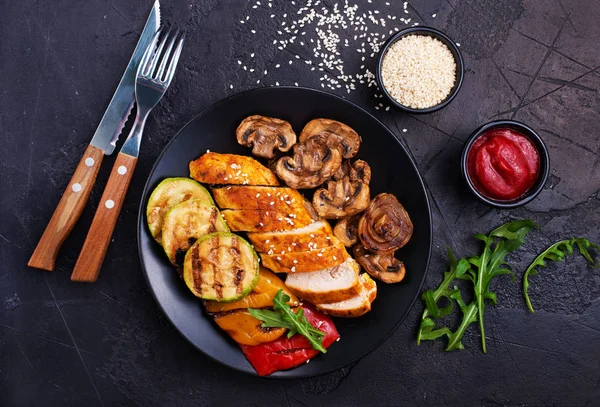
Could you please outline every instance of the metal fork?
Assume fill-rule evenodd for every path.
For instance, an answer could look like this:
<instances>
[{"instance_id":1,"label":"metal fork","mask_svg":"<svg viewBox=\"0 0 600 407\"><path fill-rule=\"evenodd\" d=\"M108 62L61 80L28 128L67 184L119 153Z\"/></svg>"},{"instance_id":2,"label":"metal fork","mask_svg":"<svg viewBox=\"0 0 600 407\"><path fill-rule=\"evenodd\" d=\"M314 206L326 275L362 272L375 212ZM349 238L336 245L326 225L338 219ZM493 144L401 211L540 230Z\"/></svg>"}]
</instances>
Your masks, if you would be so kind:
<instances>
[{"instance_id":1,"label":"metal fork","mask_svg":"<svg viewBox=\"0 0 600 407\"><path fill-rule=\"evenodd\" d=\"M97 280L115 226L137 161L143 132L146 120L149 114L166 92L173 78L182 49L185 38L178 30L173 34L170 28L159 43L160 29L156 34L141 60L136 77L135 94L137 106L137 115L130 133L117 157L85 241L72 274L71 280L82 282L93 282Z\"/></svg>"}]
</instances>

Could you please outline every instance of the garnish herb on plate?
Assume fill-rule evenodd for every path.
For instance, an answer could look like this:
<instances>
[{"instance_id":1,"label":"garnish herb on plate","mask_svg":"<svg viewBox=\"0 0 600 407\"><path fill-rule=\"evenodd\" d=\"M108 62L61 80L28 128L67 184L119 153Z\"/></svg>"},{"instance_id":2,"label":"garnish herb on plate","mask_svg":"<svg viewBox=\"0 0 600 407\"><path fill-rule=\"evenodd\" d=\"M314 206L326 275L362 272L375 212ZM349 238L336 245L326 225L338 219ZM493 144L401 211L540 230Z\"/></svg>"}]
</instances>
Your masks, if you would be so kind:
<instances>
[{"instance_id":1,"label":"garnish herb on plate","mask_svg":"<svg viewBox=\"0 0 600 407\"><path fill-rule=\"evenodd\" d=\"M537 225L530 220L520 220L507 223L492 231L489 235L477 234L476 238L484 242L483 252L479 255L457 261L449 249L450 270L444 274L444 279L439 287L435 290L427 290L421 295L426 307L423 314L417 337L418 345L423 340L433 340L443 336L447 336L448 342L445 350L449 351L464 348L461 341L463 335L467 327L474 322L478 322L480 327L482 347L485 354L486 350L484 316L486 298L496 305L496 294L490 291L489 287L492 279L498 276L512 273L505 259L507 255L521 246L529 232ZM449 314L455 301L462 312L462 320L457 330L453 332L450 328L444 327L435 329L437 320ZM474 299L470 304L464 303L460 290L456 286L449 288L455 279L467 280L472 283ZM445 298L450 302L448 306L440 309L437 304L441 298Z\"/></svg>"},{"instance_id":2,"label":"garnish herb on plate","mask_svg":"<svg viewBox=\"0 0 600 407\"><path fill-rule=\"evenodd\" d=\"M545 260L550 260L557 262L564 260L567 255L571 255L573 252L573 248L576 244L581 255L586 258L591 265L594 265L594 261L589 252L590 247L600 252L600 245L595 244L584 238L572 238L557 242L550 246L544 251L538 255L526 270L523 279L523 288L524 296L527 306L531 313L535 313L528 294L529 282L528 277L537 275L537 268L546 266Z\"/></svg>"},{"instance_id":3,"label":"garnish herb on plate","mask_svg":"<svg viewBox=\"0 0 600 407\"><path fill-rule=\"evenodd\" d=\"M305 317L303 309L299 308L295 313L288 304L291 298L280 289L276 294L273 300L274 306L273 311L269 310L256 309L248 308L248 312L254 317L263 321L262 328L273 328L282 327L290 330L287 335L288 339L297 334L304 336L309 342L313 348L325 354L326 350L322 343L323 337L327 334L317 329L311 325Z\"/></svg>"}]
</instances>

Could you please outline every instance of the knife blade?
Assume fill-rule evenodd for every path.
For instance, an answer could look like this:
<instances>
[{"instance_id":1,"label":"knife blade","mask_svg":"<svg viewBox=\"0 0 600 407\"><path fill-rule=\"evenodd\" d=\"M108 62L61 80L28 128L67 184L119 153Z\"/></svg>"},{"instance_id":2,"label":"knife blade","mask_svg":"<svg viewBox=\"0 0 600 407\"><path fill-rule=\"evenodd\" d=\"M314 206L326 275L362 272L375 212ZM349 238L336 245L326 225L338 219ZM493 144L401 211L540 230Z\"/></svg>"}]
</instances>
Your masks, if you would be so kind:
<instances>
[{"instance_id":1,"label":"knife blade","mask_svg":"<svg viewBox=\"0 0 600 407\"><path fill-rule=\"evenodd\" d=\"M160 0L156 0L153 6L129 63L90 143L87 147L42 236L28 263L29 266L50 271L54 269L56 257L62 244L78 220L85 206L101 165L104 155L109 155L114 151L117 140L126 122L134 103L135 82L138 66L146 50L151 43L160 26Z\"/></svg>"},{"instance_id":2,"label":"knife blade","mask_svg":"<svg viewBox=\"0 0 600 407\"><path fill-rule=\"evenodd\" d=\"M156 0L151 11L136 47L117 88L102 118L90 143L92 145L103 150L105 155L110 155L114 150L119 136L125 124L133 106L134 102L135 78L139 64L147 48L160 26L160 7L159 0Z\"/></svg>"}]
</instances>

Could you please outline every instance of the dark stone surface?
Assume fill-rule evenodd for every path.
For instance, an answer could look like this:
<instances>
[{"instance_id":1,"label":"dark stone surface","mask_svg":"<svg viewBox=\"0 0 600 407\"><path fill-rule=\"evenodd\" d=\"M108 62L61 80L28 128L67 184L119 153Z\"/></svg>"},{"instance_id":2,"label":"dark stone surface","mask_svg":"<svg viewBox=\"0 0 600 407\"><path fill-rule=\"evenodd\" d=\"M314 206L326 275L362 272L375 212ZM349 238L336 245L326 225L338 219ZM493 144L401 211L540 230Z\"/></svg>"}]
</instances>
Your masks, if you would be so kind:
<instances>
[{"instance_id":1,"label":"dark stone surface","mask_svg":"<svg viewBox=\"0 0 600 407\"><path fill-rule=\"evenodd\" d=\"M476 329L471 326L465 338L466 351L448 353L441 351L442 343L415 344L415 330L423 307L418 303L400 329L381 347L355 365L322 377L293 381L268 381L236 373L203 356L183 340L163 316L149 294L137 259L135 227L140 196L147 175L159 151L182 125L210 104L238 91L277 83L320 87L320 72L299 60L289 66L294 53L310 59L312 46L297 43L280 52L272 43L284 12L292 16L304 2L273 2L273 9L240 1L168 1L163 6L163 18L187 26L189 39L174 83L147 125L140 160L98 283L91 285L71 284L69 277L115 157L106 159L84 214L62 250L53 274L26 268L26 264L106 106L141 31L151 2L106 0L27 0L0 2L0 191L0 406L129 405L152 406L215 405L360 406L425 405L593 406L600 400L600 272L588 268L580 256L549 267L532 280L531 297L538 312L533 316L525 310L519 283L503 277L491 286L498 294L498 306L487 308L488 354L482 354ZM360 1L359 11L381 9L383 15L392 14L442 29L462 45L467 68L465 85L452 105L429 116L410 116L394 111L374 110L374 90L361 84L356 92L335 91L369 109L393 129L412 151L429 188L434 220L434 248L426 287L436 287L446 266L445 247L450 244L458 255L469 255L477 249L472 233L484 232L511 218L531 217L542 226L512 259L518 278L534 255L553 241L574 235L600 242L600 54L598 50L600 7L594 0L412 0L404 14L402 2ZM457 168L462 145L473 129L494 118L516 118L539 130L551 150L552 174L544 192L529 206L511 211L491 209L475 201L462 186ZM355 73L361 57L344 54L345 68ZM257 70L244 72L237 60Z\"/></svg>"}]
</instances>

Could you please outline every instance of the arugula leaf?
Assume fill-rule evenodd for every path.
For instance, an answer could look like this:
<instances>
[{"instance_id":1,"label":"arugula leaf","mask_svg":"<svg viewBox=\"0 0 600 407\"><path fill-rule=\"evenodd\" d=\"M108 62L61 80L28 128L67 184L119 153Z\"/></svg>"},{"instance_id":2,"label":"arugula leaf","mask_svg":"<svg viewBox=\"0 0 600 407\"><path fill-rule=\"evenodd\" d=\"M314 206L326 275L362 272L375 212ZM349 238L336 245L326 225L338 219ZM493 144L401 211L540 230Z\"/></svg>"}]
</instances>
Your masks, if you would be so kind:
<instances>
[{"instance_id":1,"label":"arugula leaf","mask_svg":"<svg viewBox=\"0 0 600 407\"><path fill-rule=\"evenodd\" d=\"M494 230L488 236L480 235L476 235L476 238L482 240L485 244L483 253L478 257L470 257L469 262L477 268L477 273L473 276L475 281L474 288L475 300L477 304L482 346L483 353L486 353L486 344L484 319L485 299L489 300L496 306L496 293L490 292L489 287L491 280L495 277L506 274L511 274L514 281L514 276L505 260L506 256L521 246L524 242L530 230L538 225L530 220L521 220L512 222L505 224Z\"/></svg>"},{"instance_id":2,"label":"arugula leaf","mask_svg":"<svg viewBox=\"0 0 600 407\"><path fill-rule=\"evenodd\" d=\"M584 238L570 238L572 239L562 240L557 242L550 246L536 257L526 270L523 279L523 287L524 297L528 308L531 313L535 313L528 294L529 282L528 278L537 274L538 268L546 266L545 260L551 260L555 262L559 262L565 259L567 256L572 254L574 245L577 245L580 253L593 267L594 265L594 261L589 252L590 247L600 252L600 245L595 244ZM600 268L600 262L598 266Z\"/></svg>"},{"instance_id":3,"label":"arugula leaf","mask_svg":"<svg viewBox=\"0 0 600 407\"><path fill-rule=\"evenodd\" d=\"M417 335L417 344L420 345L421 340L432 340L444 334L438 334L432 338L431 332L435 324L433 320L428 318L430 314L434 320L446 316L452 311L453 305L451 301L448 306L440 309L436 303L443 297L450 299L454 290L449 289L450 284L457 278L461 278L471 266L466 259L462 259L458 263L450 248L447 248L450 266L450 270L444 273L444 278L439 287L435 290L428 290L422 293L421 297L425 304L425 309L423 313L421 325Z\"/></svg>"},{"instance_id":4,"label":"arugula leaf","mask_svg":"<svg viewBox=\"0 0 600 407\"><path fill-rule=\"evenodd\" d=\"M433 340L446 335L448 342L446 350L464 349L461 340L467 327L474 322L478 322L480 327L482 347L485 354L486 350L484 323L484 312L486 299L496 305L496 296L489 288L492 278L506 274L513 274L505 260L506 256L522 245L531 229L538 226L530 220L520 220L507 223L495 229L488 235L476 234L476 238L484 242L483 252L478 256L456 260L450 249L448 250L450 270L444 273L444 278L437 290L427 290L422 295L425 307L417 336L418 345L423 340ZM436 320L449 314L453 307L454 302L458 305L463 317L458 327L454 332L449 328L445 327L434 329ZM450 285L455 279L468 280L472 285L475 298L470 304L464 304L460 290L456 287L449 289ZM441 298L449 299L450 305L440 309L437 304Z\"/></svg>"},{"instance_id":5,"label":"arugula leaf","mask_svg":"<svg viewBox=\"0 0 600 407\"><path fill-rule=\"evenodd\" d=\"M271 310L255 309L248 308L249 313L255 318L264 322L260 325L264 328L276 328L280 327L288 329L293 329L293 325L288 323L284 321L281 314L277 312Z\"/></svg>"},{"instance_id":6,"label":"arugula leaf","mask_svg":"<svg viewBox=\"0 0 600 407\"><path fill-rule=\"evenodd\" d=\"M322 340L326 333L315 328L307 320L301 307L294 313L288 304L290 297L280 288L273 299L274 305L274 311L248 308L248 312L254 317L264 322L261 327L282 327L290 330L286 337L291 338L294 334L299 334L307 338L307 339L314 349L321 351L323 353L327 352L322 344Z\"/></svg>"}]
</instances>

